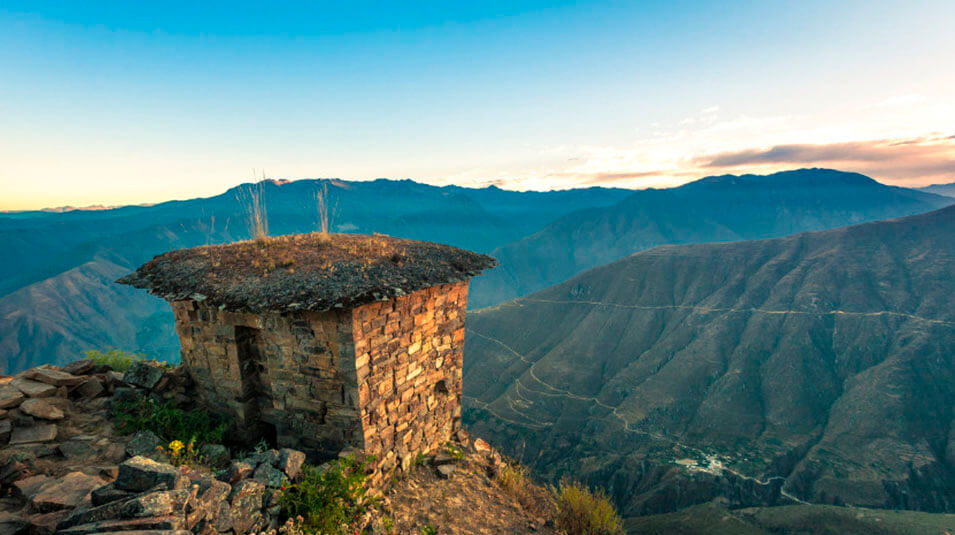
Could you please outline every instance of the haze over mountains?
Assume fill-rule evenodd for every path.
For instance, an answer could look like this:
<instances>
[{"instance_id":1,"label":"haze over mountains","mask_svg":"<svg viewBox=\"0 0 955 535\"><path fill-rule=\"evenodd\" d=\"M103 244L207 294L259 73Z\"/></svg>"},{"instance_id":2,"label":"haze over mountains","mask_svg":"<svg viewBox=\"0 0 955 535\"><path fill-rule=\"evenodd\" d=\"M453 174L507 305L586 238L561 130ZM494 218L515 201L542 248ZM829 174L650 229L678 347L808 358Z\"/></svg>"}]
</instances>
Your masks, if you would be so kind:
<instances>
[{"instance_id":1,"label":"haze over mountains","mask_svg":"<svg viewBox=\"0 0 955 535\"><path fill-rule=\"evenodd\" d=\"M920 213L952 204L955 200L909 189L883 185L863 175L824 169L803 169L769 175L717 176L704 178L677 188L640 190L612 206L588 209L566 215L534 234L495 250L491 253L500 263L499 267L473 281L470 302L476 308L495 304L557 284L584 270L617 260L635 252L660 245L762 239Z\"/></svg>"},{"instance_id":2,"label":"haze over mountains","mask_svg":"<svg viewBox=\"0 0 955 535\"><path fill-rule=\"evenodd\" d=\"M920 188L920 191L940 195L951 197L955 197L955 183L950 183L946 184L939 184L931 185L926 187Z\"/></svg>"},{"instance_id":3,"label":"haze over mountains","mask_svg":"<svg viewBox=\"0 0 955 535\"><path fill-rule=\"evenodd\" d=\"M544 291L469 315L465 366L466 424L550 477L572 474L609 489L626 515L664 512L717 498L729 506L772 505L799 501L952 512L955 503L955 299L955 206L925 214L769 240L659 247L586 272Z\"/></svg>"}]
</instances>

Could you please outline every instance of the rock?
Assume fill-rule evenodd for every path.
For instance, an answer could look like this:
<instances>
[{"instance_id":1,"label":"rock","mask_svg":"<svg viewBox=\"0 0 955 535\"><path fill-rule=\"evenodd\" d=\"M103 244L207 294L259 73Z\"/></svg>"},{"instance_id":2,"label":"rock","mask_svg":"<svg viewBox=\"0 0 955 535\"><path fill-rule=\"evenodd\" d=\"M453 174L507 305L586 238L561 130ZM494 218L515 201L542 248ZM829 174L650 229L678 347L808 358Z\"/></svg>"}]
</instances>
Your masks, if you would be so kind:
<instances>
[{"instance_id":1,"label":"rock","mask_svg":"<svg viewBox=\"0 0 955 535\"><path fill-rule=\"evenodd\" d=\"M64 366L62 369L66 373L74 375L88 375L96 365L95 361L91 359L82 359L70 363Z\"/></svg>"},{"instance_id":2,"label":"rock","mask_svg":"<svg viewBox=\"0 0 955 535\"><path fill-rule=\"evenodd\" d=\"M39 475L30 476L15 482L13 486L17 495L28 501L41 491L45 485L49 484L55 480L43 474L37 474Z\"/></svg>"},{"instance_id":3,"label":"rock","mask_svg":"<svg viewBox=\"0 0 955 535\"><path fill-rule=\"evenodd\" d=\"M41 442L48 442L54 440L57 435L57 428L55 424L43 424L30 427L16 427L13 431L8 445L14 445Z\"/></svg>"},{"instance_id":4,"label":"rock","mask_svg":"<svg viewBox=\"0 0 955 535\"><path fill-rule=\"evenodd\" d=\"M10 485L31 475L31 471L30 467L24 459L20 458L14 458L7 461L0 471L0 484L6 485Z\"/></svg>"},{"instance_id":5,"label":"rock","mask_svg":"<svg viewBox=\"0 0 955 535\"><path fill-rule=\"evenodd\" d=\"M12 386L0 387L0 409L10 409L19 406L26 396L18 389Z\"/></svg>"},{"instance_id":6,"label":"rock","mask_svg":"<svg viewBox=\"0 0 955 535\"><path fill-rule=\"evenodd\" d=\"M58 526L57 535L93 535L114 533L118 535L191 535L189 531L184 530L184 519L179 516L164 516L162 517L110 520L105 520L66 527L62 523Z\"/></svg>"},{"instance_id":7,"label":"rock","mask_svg":"<svg viewBox=\"0 0 955 535\"><path fill-rule=\"evenodd\" d=\"M43 487L41 491L32 498L31 503L33 509L39 512L48 512L75 508L88 499L91 492L105 483L102 479L79 472L72 472Z\"/></svg>"},{"instance_id":8,"label":"rock","mask_svg":"<svg viewBox=\"0 0 955 535\"><path fill-rule=\"evenodd\" d=\"M289 480L296 480L301 472L301 468L306 458L304 452L286 448L279 450L279 457L276 467L284 472Z\"/></svg>"},{"instance_id":9,"label":"rock","mask_svg":"<svg viewBox=\"0 0 955 535\"><path fill-rule=\"evenodd\" d=\"M121 490L116 488L114 483L110 483L93 490L91 494L92 505L96 507L122 500L126 500L132 497L134 494L133 492Z\"/></svg>"},{"instance_id":10,"label":"rock","mask_svg":"<svg viewBox=\"0 0 955 535\"><path fill-rule=\"evenodd\" d=\"M28 397L36 398L41 397L47 397L52 396L56 393L57 387L40 382L24 378L15 378L10 384Z\"/></svg>"},{"instance_id":11,"label":"rock","mask_svg":"<svg viewBox=\"0 0 955 535\"><path fill-rule=\"evenodd\" d=\"M72 391L75 396L86 399L90 399L95 398L103 394L106 390L101 379L94 377L90 377Z\"/></svg>"},{"instance_id":12,"label":"rock","mask_svg":"<svg viewBox=\"0 0 955 535\"><path fill-rule=\"evenodd\" d=\"M254 473L253 479L268 487L273 488L281 487L286 475L283 472L266 463L261 463Z\"/></svg>"},{"instance_id":13,"label":"rock","mask_svg":"<svg viewBox=\"0 0 955 535\"><path fill-rule=\"evenodd\" d=\"M468 440L469 436L468 432L462 429L462 430L457 431L456 436L459 442L466 445Z\"/></svg>"},{"instance_id":14,"label":"rock","mask_svg":"<svg viewBox=\"0 0 955 535\"><path fill-rule=\"evenodd\" d=\"M261 520L261 511L265 489L264 485L256 481L246 479L235 485L230 496L230 502L231 507L230 514L235 533L249 533L252 527Z\"/></svg>"},{"instance_id":15,"label":"rock","mask_svg":"<svg viewBox=\"0 0 955 535\"><path fill-rule=\"evenodd\" d=\"M443 464L436 467L437 474L443 479L449 479L455 470L455 465L451 464Z\"/></svg>"},{"instance_id":16,"label":"rock","mask_svg":"<svg viewBox=\"0 0 955 535\"><path fill-rule=\"evenodd\" d=\"M33 417L20 411L19 408L9 411L8 416L10 420L15 427L30 427L34 425L35 421Z\"/></svg>"},{"instance_id":17,"label":"rock","mask_svg":"<svg viewBox=\"0 0 955 535\"><path fill-rule=\"evenodd\" d=\"M489 444L482 439L478 438L474 440L473 446L476 452L481 453L490 452L491 448Z\"/></svg>"},{"instance_id":18,"label":"rock","mask_svg":"<svg viewBox=\"0 0 955 535\"><path fill-rule=\"evenodd\" d=\"M4 419L0 421L0 446L6 445L10 438L12 433L12 425L10 419Z\"/></svg>"},{"instance_id":19,"label":"rock","mask_svg":"<svg viewBox=\"0 0 955 535\"><path fill-rule=\"evenodd\" d=\"M228 502L221 502L219 506L219 510L213 527L220 533L226 532L232 529L233 523L231 513L231 507Z\"/></svg>"},{"instance_id":20,"label":"rock","mask_svg":"<svg viewBox=\"0 0 955 535\"><path fill-rule=\"evenodd\" d=\"M258 467L262 463L273 465L277 465L279 458L279 451L272 449L257 453L243 460L255 467Z\"/></svg>"},{"instance_id":21,"label":"rock","mask_svg":"<svg viewBox=\"0 0 955 535\"><path fill-rule=\"evenodd\" d=\"M136 456L120 464L115 486L121 490L141 492L160 486L168 490L172 490L182 488L188 484L188 479L178 470L171 465L159 463L142 456Z\"/></svg>"},{"instance_id":22,"label":"rock","mask_svg":"<svg viewBox=\"0 0 955 535\"><path fill-rule=\"evenodd\" d=\"M96 451L89 443L88 441L72 439L62 443L58 447L60 454L69 459L80 459L90 457L94 455Z\"/></svg>"},{"instance_id":23,"label":"rock","mask_svg":"<svg viewBox=\"0 0 955 535\"><path fill-rule=\"evenodd\" d=\"M118 386L122 386L126 384L124 380L124 375L122 372L114 371L107 371L106 375L108 379L108 384L114 387Z\"/></svg>"},{"instance_id":24,"label":"rock","mask_svg":"<svg viewBox=\"0 0 955 535\"><path fill-rule=\"evenodd\" d=\"M14 535L26 535L27 531L28 521L17 515L7 512L0 512L0 533Z\"/></svg>"},{"instance_id":25,"label":"rock","mask_svg":"<svg viewBox=\"0 0 955 535\"><path fill-rule=\"evenodd\" d=\"M229 451L225 446L218 444L205 444L199 448L199 453L206 463L214 467L221 467L227 465L230 460L230 455Z\"/></svg>"},{"instance_id":26,"label":"rock","mask_svg":"<svg viewBox=\"0 0 955 535\"><path fill-rule=\"evenodd\" d=\"M34 368L23 373L22 376L26 378L57 387L70 386L76 386L83 382L85 378L72 375L72 374L57 370L45 368Z\"/></svg>"},{"instance_id":27,"label":"rock","mask_svg":"<svg viewBox=\"0 0 955 535\"><path fill-rule=\"evenodd\" d=\"M151 457L157 453L157 447L163 445L163 441L159 436L152 432L147 430L143 430L136 433L126 445L125 450L126 454L131 457L142 456Z\"/></svg>"},{"instance_id":28,"label":"rock","mask_svg":"<svg viewBox=\"0 0 955 535\"><path fill-rule=\"evenodd\" d=\"M123 378L123 382L133 385L142 387L148 389L153 389L162 378L165 372L162 368L157 365L141 361L135 361L127 370Z\"/></svg>"},{"instance_id":29,"label":"rock","mask_svg":"<svg viewBox=\"0 0 955 535\"><path fill-rule=\"evenodd\" d=\"M187 502L191 496L189 490L185 489L177 489L179 490L151 492L137 496L124 503L120 510L120 516L124 518L145 518L170 515L183 511Z\"/></svg>"},{"instance_id":30,"label":"rock","mask_svg":"<svg viewBox=\"0 0 955 535\"><path fill-rule=\"evenodd\" d=\"M30 531L31 535L55 535L57 524L66 517L70 513L67 511L55 511L49 513L33 515L29 517Z\"/></svg>"},{"instance_id":31,"label":"rock","mask_svg":"<svg viewBox=\"0 0 955 535\"><path fill-rule=\"evenodd\" d=\"M219 480L232 484L247 478L253 474L254 468L251 464L239 461L235 461L219 476Z\"/></svg>"},{"instance_id":32,"label":"rock","mask_svg":"<svg viewBox=\"0 0 955 535\"><path fill-rule=\"evenodd\" d=\"M46 401L42 399L27 399L21 403L19 410L31 416L47 420L62 420L65 416L64 412Z\"/></svg>"}]
</instances>

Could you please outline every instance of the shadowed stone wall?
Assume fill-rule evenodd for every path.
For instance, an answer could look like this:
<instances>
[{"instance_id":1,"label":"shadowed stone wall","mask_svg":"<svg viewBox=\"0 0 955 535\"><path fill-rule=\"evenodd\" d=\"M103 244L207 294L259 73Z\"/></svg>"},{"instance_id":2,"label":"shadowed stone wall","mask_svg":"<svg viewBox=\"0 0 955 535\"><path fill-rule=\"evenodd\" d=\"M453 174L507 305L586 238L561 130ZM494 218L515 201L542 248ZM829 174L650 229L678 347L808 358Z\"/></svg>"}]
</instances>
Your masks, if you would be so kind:
<instances>
[{"instance_id":1,"label":"shadowed stone wall","mask_svg":"<svg viewBox=\"0 0 955 535\"><path fill-rule=\"evenodd\" d=\"M468 282L438 285L401 297L341 311L249 314L226 312L193 300L172 302L182 349L182 359L196 384L199 397L211 410L230 414L248 439L275 438L279 446L301 449L318 458L333 456L351 446L377 458L380 469L373 478L376 482L401 463L408 464L419 453L437 450L460 428L464 326Z\"/></svg>"}]
</instances>

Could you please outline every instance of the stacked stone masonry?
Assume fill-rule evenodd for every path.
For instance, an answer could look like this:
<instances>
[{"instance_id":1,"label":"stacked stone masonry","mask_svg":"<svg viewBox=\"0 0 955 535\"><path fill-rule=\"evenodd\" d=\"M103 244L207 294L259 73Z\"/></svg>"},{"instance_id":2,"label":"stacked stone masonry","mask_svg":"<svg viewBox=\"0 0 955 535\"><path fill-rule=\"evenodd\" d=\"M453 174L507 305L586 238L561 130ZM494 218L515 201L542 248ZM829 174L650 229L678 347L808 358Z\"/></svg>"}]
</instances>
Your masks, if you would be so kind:
<instances>
[{"instance_id":1,"label":"stacked stone masonry","mask_svg":"<svg viewBox=\"0 0 955 535\"><path fill-rule=\"evenodd\" d=\"M317 461L351 448L376 457L378 469L372 479L377 482L398 465L410 463L418 454L436 451L460 428L464 329L468 282L464 281L430 287L398 298L330 312L237 313L220 310L196 301L179 301L172 303L182 348L182 359L195 382L199 398L212 410L229 414L247 435L275 439L279 446L305 450Z\"/></svg>"}]
</instances>

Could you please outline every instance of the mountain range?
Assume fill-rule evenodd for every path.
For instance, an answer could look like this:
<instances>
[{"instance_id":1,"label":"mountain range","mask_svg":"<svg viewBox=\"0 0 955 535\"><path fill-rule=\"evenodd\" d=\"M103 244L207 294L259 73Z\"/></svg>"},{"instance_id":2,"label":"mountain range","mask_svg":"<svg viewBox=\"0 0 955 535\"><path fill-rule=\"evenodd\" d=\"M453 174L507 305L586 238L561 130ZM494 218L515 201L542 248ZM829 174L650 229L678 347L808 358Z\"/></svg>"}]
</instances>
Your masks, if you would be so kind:
<instances>
[{"instance_id":1,"label":"mountain range","mask_svg":"<svg viewBox=\"0 0 955 535\"><path fill-rule=\"evenodd\" d=\"M612 262L635 252L661 245L763 239L921 213L952 204L955 200L928 193L881 184L863 175L824 169L802 169L766 175L730 175L707 177L676 188L638 190L612 206L596 207L570 213L537 232L490 252L500 263L498 268L472 281L471 304L476 308L497 304L559 283L587 269Z\"/></svg>"},{"instance_id":2,"label":"mountain range","mask_svg":"<svg viewBox=\"0 0 955 535\"><path fill-rule=\"evenodd\" d=\"M563 214L578 209L612 204L632 192L627 190L600 188L547 192L514 192L495 188L434 187L410 181L380 180L365 182L349 182L334 180L269 181L239 186L214 197L104 210L55 213L42 211L0 214L0 235L5 245L5 260L0 267L0 372L15 372L44 363L64 363L76 359L84 350L114 347L140 352L164 360L178 361L179 350L170 309L163 301L112 282L158 254L174 249L247 239L250 201L256 194L263 200L271 235L316 231L320 222L316 194L324 189L334 231L384 234L440 242L484 252L533 232Z\"/></svg>"},{"instance_id":3,"label":"mountain range","mask_svg":"<svg viewBox=\"0 0 955 535\"><path fill-rule=\"evenodd\" d=\"M955 183L948 183L946 184L937 184L924 187L918 190L929 193L951 197L955 197Z\"/></svg>"},{"instance_id":4,"label":"mountain range","mask_svg":"<svg viewBox=\"0 0 955 535\"><path fill-rule=\"evenodd\" d=\"M520 299L469 314L465 359L465 424L481 436L494 437L497 445L553 480L569 474L608 489L627 516L662 513L714 499L731 507L815 503L952 512L955 508L955 281L955 206L919 215L767 240L658 247L582 273L563 283Z\"/></svg>"}]
</instances>

